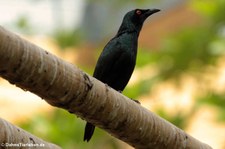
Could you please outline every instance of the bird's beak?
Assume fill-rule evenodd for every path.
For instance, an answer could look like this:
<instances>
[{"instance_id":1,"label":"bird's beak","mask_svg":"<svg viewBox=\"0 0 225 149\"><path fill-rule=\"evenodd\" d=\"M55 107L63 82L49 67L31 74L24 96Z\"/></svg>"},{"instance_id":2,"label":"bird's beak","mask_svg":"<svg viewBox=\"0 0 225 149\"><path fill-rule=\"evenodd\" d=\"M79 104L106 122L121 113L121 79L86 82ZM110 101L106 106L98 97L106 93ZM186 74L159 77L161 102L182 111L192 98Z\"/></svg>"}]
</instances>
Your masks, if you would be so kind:
<instances>
[{"instance_id":1,"label":"bird's beak","mask_svg":"<svg viewBox=\"0 0 225 149\"><path fill-rule=\"evenodd\" d=\"M151 15L160 11L159 9L146 9L142 11L144 11L144 12L142 16L142 20L143 22Z\"/></svg>"},{"instance_id":2,"label":"bird's beak","mask_svg":"<svg viewBox=\"0 0 225 149\"><path fill-rule=\"evenodd\" d=\"M145 18L149 17L151 15L160 11L159 9L146 9L145 13L144 14Z\"/></svg>"}]
</instances>

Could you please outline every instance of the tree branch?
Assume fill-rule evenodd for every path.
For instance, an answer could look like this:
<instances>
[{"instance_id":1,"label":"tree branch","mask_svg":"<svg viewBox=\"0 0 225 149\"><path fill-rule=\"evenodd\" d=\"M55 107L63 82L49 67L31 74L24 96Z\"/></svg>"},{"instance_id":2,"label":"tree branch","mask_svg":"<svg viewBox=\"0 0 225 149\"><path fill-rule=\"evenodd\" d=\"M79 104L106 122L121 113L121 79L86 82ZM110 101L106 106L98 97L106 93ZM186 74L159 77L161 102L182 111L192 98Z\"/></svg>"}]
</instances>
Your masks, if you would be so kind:
<instances>
[{"instance_id":1,"label":"tree branch","mask_svg":"<svg viewBox=\"0 0 225 149\"><path fill-rule=\"evenodd\" d=\"M54 144L46 142L39 138L29 133L18 127L17 127L10 123L0 118L0 144L0 148L25 148L23 149L30 148L34 148L53 149L61 149L60 147Z\"/></svg>"},{"instance_id":2,"label":"tree branch","mask_svg":"<svg viewBox=\"0 0 225 149\"><path fill-rule=\"evenodd\" d=\"M154 114L128 98L80 70L75 66L64 61L38 47L33 44L0 27L0 75L11 83L19 87L32 92L44 99L51 105L65 109L71 113L73 113L82 118L105 130L114 136L124 141L138 149L160 149L164 148L171 149L210 149L211 147L195 139L180 129Z\"/></svg>"}]
</instances>

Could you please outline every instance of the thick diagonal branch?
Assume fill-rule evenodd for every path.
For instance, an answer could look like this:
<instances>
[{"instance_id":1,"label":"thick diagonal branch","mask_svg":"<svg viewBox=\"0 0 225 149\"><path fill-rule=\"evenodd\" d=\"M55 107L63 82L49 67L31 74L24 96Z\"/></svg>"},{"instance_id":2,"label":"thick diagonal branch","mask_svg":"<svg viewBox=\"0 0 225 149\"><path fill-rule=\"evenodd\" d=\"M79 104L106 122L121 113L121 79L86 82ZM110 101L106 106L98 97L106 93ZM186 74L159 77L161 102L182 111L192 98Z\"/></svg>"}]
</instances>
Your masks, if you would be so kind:
<instances>
[{"instance_id":1,"label":"thick diagonal branch","mask_svg":"<svg viewBox=\"0 0 225 149\"><path fill-rule=\"evenodd\" d=\"M0 27L0 75L13 84L24 89L32 92L44 99L50 104L65 109L71 113L73 113L82 118L105 130L116 137L139 149L205 149L210 149L211 147L195 139L178 128L154 114L128 98L92 77L83 72L75 66L64 61L51 54L46 51L11 33Z\"/></svg>"}]
</instances>

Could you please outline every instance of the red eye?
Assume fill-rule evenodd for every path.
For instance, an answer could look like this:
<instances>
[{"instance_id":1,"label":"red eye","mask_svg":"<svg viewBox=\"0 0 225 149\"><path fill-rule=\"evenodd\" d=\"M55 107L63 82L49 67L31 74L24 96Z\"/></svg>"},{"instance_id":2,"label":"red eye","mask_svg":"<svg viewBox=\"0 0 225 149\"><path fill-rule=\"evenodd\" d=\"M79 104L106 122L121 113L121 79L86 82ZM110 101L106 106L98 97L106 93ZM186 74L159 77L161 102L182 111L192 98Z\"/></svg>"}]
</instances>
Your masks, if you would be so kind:
<instances>
[{"instance_id":1,"label":"red eye","mask_svg":"<svg viewBox=\"0 0 225 149\"><path fill-rule=\"evenodd\" d=\"M142 13L140 10L136 10L136 13L137 15L141 15Z\"/></svg>"}]
</instances>

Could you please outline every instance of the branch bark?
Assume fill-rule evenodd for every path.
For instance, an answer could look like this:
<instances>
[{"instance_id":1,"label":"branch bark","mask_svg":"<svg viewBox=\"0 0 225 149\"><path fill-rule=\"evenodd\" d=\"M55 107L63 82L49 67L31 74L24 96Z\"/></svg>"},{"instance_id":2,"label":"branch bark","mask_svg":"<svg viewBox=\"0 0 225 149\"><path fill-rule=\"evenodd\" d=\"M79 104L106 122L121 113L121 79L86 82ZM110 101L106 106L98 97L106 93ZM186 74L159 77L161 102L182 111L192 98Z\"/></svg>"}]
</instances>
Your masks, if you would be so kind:
<instances>
[{"instance_id":1,"label":"branch bark","mask_svg":"<svg viewBox=\"0 0 225 149\"><path fill-rule=\"evenodd\" d=\"M53 149L61 149L60 147L54 144L46 142L39 138L29 133L18 127L17 127L10 123L0 118L0 144L0 148L22 148L26 149L30 148L34 148Z\"/></svg>"},{"instance_id":2,"label":"branch bark","mask_svg":"<svg viewBox=\"0 0 225 149\"><path fill-rule=\"evenodd\" d=\"M44 99L53 106L63 108L72 113L73 113L82 118L105 130L114 136L124 141L138 149L211 149L211 147L195 139L180 129L134 102L128 98L80 70L75 66L60 59L44 50L8 31L0 27L0 75L11 83L19 87L32 92Z\"/></svg>"}]
</instances>

